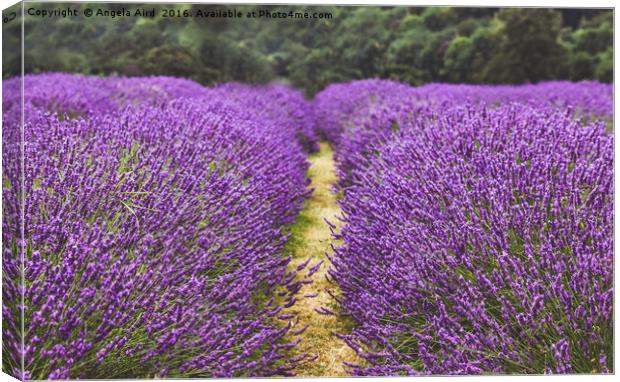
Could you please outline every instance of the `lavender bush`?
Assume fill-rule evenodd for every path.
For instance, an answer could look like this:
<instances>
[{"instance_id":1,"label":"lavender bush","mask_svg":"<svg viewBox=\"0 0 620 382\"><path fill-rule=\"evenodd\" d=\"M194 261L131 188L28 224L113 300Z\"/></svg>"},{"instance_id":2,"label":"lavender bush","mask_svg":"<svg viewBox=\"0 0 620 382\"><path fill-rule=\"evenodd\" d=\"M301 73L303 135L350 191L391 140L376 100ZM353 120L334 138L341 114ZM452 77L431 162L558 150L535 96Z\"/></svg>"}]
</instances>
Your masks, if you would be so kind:
<instances>
[{"instance_id":1,"label":"lavender bush","mask_svg":"<svg viewBox=\"0 0 620 382\"><path fill-rule=\"evenodd\" d=\"M22 302L21 275L20 263L17 259L20 244L21 230L20 218L21 214L20 202L22 197L20 184L21 176L21 136L18 122L21 118L21 106L18 104L11 108L3 108L2 149L2 275L2 293L3 370L18 377L22 377L20 356L23 337L22 332L22 324L20 307ZM19 86L12 90L3 83L3 104L11 95L8 90L19 91Z\"/></svg>"},{"instance_id":2,"label":"lavender bush","mask_svg":"<svg viewBox=\"0 0 620 382\"><path fill-rule=\"evenodd\" d=\"M340 287L339 304L355 323L352 333L338 333L365 361L349 365L353 375L611 372L613 365L613 137L608 128L612 116L611 86L592 82L575 83L557 82L519 86L428 85L416 88L390 81L366 80L329 86L310 104L288 86L225 84L209 89L187 80L162 77L128 78L49 74L25 76L22 106L21 79L3 80L3 370L23 379L158 377L217 377L290 375L308 356L291 357L290 315L280 311L296 302L295 295L306 280L287 270L290 259L282 255L288 232L309 193L306 154L318 149L317 135L323 135L335 146L344 223L328 274Z\"/></svg>"},{"instance_id":3,"label":"lavender bush","mask_svg":"<svg viewBox=\"0 0 620 382\"><path fill-rule=\"evenodd\" d=\"M25 285L20 285L19 171L4 167L4 272L4 370L25 379L153 377L200 377L289 375L302 358L284 357L293 344L282 340L289 327L278 311L294 302L293 297L300 285L287 270L288 258L283 257L284 228L293 221L308 193L307 164L301 144L297 141L308 105L291 89L238 88L229 98L223 90L206 89L187 81L168 78L106 79L55 74L25 77L25 227L23 245ZM12 92L4 99L5 162L18 148L5 142L19 142L19 95ZM21 373L20 294L24 290L25 371ZM272 110L300 108L295 113L259 114L250 119L247 110L260 108ZM4 80L5 90L19 91L19 80ZM261 97L262 92L279 94L277 98Z\"/></svg>"},{"instance_id":4,"label":"lavender bush","mask_svg":"<svg viewBox=\"0 0 620 382\"><path fill-rule=\"evenodd\" d=\"M232 100L240 106L239 112L244 114L249 120L267 119L280 126L289 126L288 131L294 131L296 135L292 138L299 141L306 151L311 152L317 151L319 147L312 109L303 97L301 93L283 85L254 86L235 83L228 83L216 87L211 97L220 97L224 99Z\"/></svg>"},{"instance_id":5,"label":"lavender bush","mask_svg":"<svg viewBox=\"0 0 620 382\"><path fill-rule=\"evenodd\" d=\"M83 117L119 112L124 108L132 105L149 104L177 98L192 98L207 95L210 90L191 81L183 79L166 77L115 77L107 78L57 73L43 75L27 75L23 77L23 85L24 89L23 100L25 104L29 105L33 108L59 114L62 119L65 115L70 118ZM21 77L3 81L3 109L6 111L16 107L20 107L21 100Z\"/></svg>"},{"instance_id":6,"label":"lavender bush","mask_svg":"<svg viewBox=\"0 0 620 382\"><path fill-rule=\"evenodd\" d=\"M442 85L404 90L405 98L392 91L402 85L368 81L330 87L320 94L314 111L327 136L335 140L343 197L341 201L345 224L340 236L345 244L336 249L330 274L342 290L341 307L357 323L351 334L341 336L365 361L350 367L354 375L610 372L613 364L613 138L604 122L585 122L575 117L575 109L604 115L603 103L609 92L591 93L592 84L564 84L566 90L585 92L567 97L559 91L537 105L525 100L516 100L501 88L479 88L482 100L458 95L453 86ZM560 83L524 87L534 93ZM559 107L558 98L568 103L578 100L577 104ZM489 94L507 95L494 99ZM333 120L323 125L321 118Z\"/></svg>"},{"instance_id":7,"label":"lavender bush","mask_svg":"<svg viewBox=\"0 0 620 382\"><path fill-rule=\"evenodd\" d=\"M318 94L313 104L317 127L324 136L337 147L336 159L339 164L339 183L343 188L354 182L352 170L367 166L372 162L382 144L391 139L398 133L404 123L419 125L428 123L446 110L458 105L484 105L489 108L514 103L525 104L533 108L548 108L561 111L570 111L574 118L586 123L593 120L603 120L610 123L613 115L612 85L593 82L572 83L568 82L549 82L536 85L504 86L459 85L433 84L415 88L391 81L374 80L363 80L349 83L331 85L322 92Z\"/></svg>"}]
</instances>

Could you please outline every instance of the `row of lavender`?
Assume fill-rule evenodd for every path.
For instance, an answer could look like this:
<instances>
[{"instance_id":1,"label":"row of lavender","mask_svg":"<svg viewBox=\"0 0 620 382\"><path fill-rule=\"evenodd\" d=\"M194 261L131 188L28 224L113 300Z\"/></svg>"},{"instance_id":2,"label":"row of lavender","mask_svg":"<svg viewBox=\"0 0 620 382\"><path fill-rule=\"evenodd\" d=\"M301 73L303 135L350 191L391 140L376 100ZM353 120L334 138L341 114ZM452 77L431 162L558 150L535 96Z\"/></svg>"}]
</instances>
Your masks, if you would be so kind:
<instances>
[{"instance_id":1,"label":"row of lavender","mask_svg":"<svg viewBox=\"0 0 620 382\"><path fill-rule=\"evenodd\" d=\"M317 125L335 146L345 224L340 235L344 244L336 249L329 275L341 287L340 306L357 323L351 334L341 336L364 360L350 367L355 375L609 372L613 364L613 139L608 124L612 117L612 86L595 83L550 83L537 85L492 87L455 85L431 85L415 88L387 81L369 80L331 86L318 95L314 105Z\"/></svg>"},{"instance_id":2,"label":"row of lavender","mask_svg":"<svg viewBox=\"0 0 620 382\"><path fill-rule=\"evenodd\" d=\"M3 309L4 371L24 379L68 378L191 377L288 375L303 358L291 359L284 356L294 344L283 341L289 317L279 313L284 306L291 305L300 284L287 269L289 259L282 256L286 226L293 221L308 193L306 150L314 150L317 144L309 106L298 92L282 86L255 87L232 84L207 89L189 81L169 78L102 78L57 74L24 77L24 126L21 138L21 79L3 80ZM23 143L23 179L20 155Z\"/></svg>"}]
</instances>

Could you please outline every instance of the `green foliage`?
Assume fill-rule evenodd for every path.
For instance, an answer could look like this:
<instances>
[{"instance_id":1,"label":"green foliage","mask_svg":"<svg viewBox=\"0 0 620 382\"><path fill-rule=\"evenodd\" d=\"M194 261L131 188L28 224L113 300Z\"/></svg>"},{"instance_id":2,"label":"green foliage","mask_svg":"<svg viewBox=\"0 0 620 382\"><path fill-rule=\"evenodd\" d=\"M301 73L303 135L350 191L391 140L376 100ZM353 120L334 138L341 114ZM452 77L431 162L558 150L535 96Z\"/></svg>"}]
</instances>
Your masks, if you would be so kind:
<instances>
[{"instance_id":1,"label":"green foliage","mask_svg":"<svg viewBox=\"0 0 620 382\"><path fill-rule=\"evenodd\" d=\"M426 8L422 14L422 18L427 29L434 32L444 30L453 27L458 21L458 16L453 8L445 7L447 8L436 8L430 7Z\"/></svg>"},{"instance_id":2,"label":"green foliage","mask_svg":"<svg viewBox=\"0 0 620 382\"><path fill-rule=\"evenodd\" d=\"M613 16L611 12L606 12L599 15L590 20L583 20L580 27L571 34L570 43L573 55L571 61L571 79L576 80L589 78L593 78L610 83L613 79Z\"/></svg>"},{"instance_id":3,"label":"green foliage","mask_svg":"<svg viewBox=\"0 0 620 382\"><path fill-rule=\"evenodd\" d=\"M168 45L164 45L160 47L154 47L148 50L143 56L138 59L138 63L141 73L149 75L168 75L180 77L194 78L199 79L203 77L200 74L203 66L190 50L179 46Z\"/></svg>"},{"instance_id":4,"label":"green foliage","mask_svg":"<svg viewBox=\"0 0 620 382\"><path fill-rule=\"evenodd\" d=\"M506 8L500 11L497 16L505 24L502 30L504 37L500 43L497 51L490 63L489 78L490 82L505 83L537 82L548 79L555 79L564 77L561 71L565 61L567 53L559 41L561 25L561 14L551 9Z\"/></svg>"},{"instance_id":5,"label":"green foliage","mask_svg":"<svg viewBox=\"0 0 620 382\"><path fill-rule=\"evenodd\" d=\"M595 66L594 57L582 51L577 51L573 56L570 63L570 78L573 80L584 78L589 78L593 77Z\"/></svg>"},{"instance_id":6,"label":"green foliage","mask_svg":"<svg viewBox=\"0 0 620 382\"><path fill-rule=\"evenodd\" d=\"M597 55L598 61L595 70L595 78L596 78L602 81L609 82L613 82L613 50L610 46L606 51L601 53Z\"/></svg>"},{"instance_id":7,"label":"green foliage","mask_svg":"<svg viewBox=\"0 0 620 382\"><path fill-rule=\"evenodd\" d=\"M450 43L444 55L444 71L449 81L456 82L464 82L468 79L473 62L473 56L475 55L473 43L471 38L463 36L456 36Z\"/></svg>"},{"instance_id":8,"label":"green foliage","mask_svg":"<svg viewBox=\"0 0 620 382\"><path fill-rule=\"evenodd\" d=\"M187 77L206 84L230 81L254 82L285 81L304 89L310 96L332 82L376 77L393 79L413 84L432 82L500 83L518 83L557 79L613 81L613 14L611 10L519 8L455 8L291 6L240 5L233 8L245 14L263 9L285 12L329 12L332 17L323 19L199 18L168 17L142 18L137 17L47 18L25 17L25 47L24 64L26 72L60 71L93 74L123 74L128 75L157 74ZM3 77L20 74L21 60L18 49L3 49ZM175 12L226 10L234 7L212 4L177 4L164 7ZM5 46L19 46L21 27L18 22L3 24ZM97 7L115 9L129 5L99 3ZM55 4L40 4L36 8L53 8ZM160 16L161 5L153 5Z\"/></svg>"}]
</instances>

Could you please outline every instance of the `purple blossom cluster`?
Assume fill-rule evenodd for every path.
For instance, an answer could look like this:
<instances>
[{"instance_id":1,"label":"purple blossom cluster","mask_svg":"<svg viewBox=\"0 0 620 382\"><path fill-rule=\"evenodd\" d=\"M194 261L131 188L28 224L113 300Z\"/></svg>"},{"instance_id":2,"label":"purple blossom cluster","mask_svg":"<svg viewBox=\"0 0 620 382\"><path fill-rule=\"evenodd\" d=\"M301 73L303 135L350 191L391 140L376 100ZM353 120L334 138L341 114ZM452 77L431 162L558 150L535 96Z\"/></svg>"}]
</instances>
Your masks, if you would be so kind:
<instances>
[{"instance_id":1,"label":"purple blossom cluster","mask_svg":"<svg viewBox=\"0 0 620 382\"><path fill-rule=\"evenodd\" d=\"M218 377L289 375L309 357L290 357L291 315L280 312L295 303L297 292L321 266L319 262L302 275L307 262L290 272L283 251L289 229L308 194L306 153L318 150L317 134L325 136L335 147L344 224L329 274L341 289L340 306L357 323L351 334L337 334L355 350L364 362L349 365L353 375L612 372L613 366L613 139L607 124L613 116L610 84L553 82L520 86L428 85L416 88L390 81L368 80L328 86L310 105L299 92L282 85L256 86L231 83L208 89L190 81L165 77L132 78L47 74L3 81L3 363L6 371L22 379L161 377ZM322 306L319 314L337 314Z\"/></svg>"},{"instance_id":2,"label":"purple blossom cluster","mask_svg":"<svg viewBox=\"0 0 620 382\"><path fill-rule=\"evenodd\" d=\"M573 116L586 123L592 120L603 120L611 123L613 116L613 108L612 85L595 82L548 82L535 85L505 85L495 86L432 84L419 87L410 87L399 82L380 80L362 80L343 84L333 84L317 95L313 103L316 125L321 134L337 147L336 159L339 164L339 182L341 186L349 186L353 180L352 169L368 166L374 159L378 147L396 135L405 121L419 120L415 123L425 123L424 118L432 118L444 110L461 105L480 105L489 108L494 108L513 103L525 104L534 109L542 108L563 111L569 110Z\"/></svg>"},{"instance_id":3,"label":"purple blossom cluster","mask_svg":"<svg viewBox=\"0 0 620 382\"><path fill-rule=\"evenodd\" d=\"M101 78L59 74L24 77L24 137L20 139L20 79L4 80L3 118L3 270L4 370L23 379L162 377L219 377L289 375L305 356L294 359L286 356L295 343L283 339L290 328L290 319L279 312L293 303L302 281L286 268L290 259L283 255L287 226L292 223L308 194L306 149L315 148L316 138L308 122L313 112L297 91L284 87L258 87L227 85L209 90L187 80L168 78ZM24 178L20 174L20 146L23 142ZM22 349L21 325L25 328Z\"/></svg>"},{"instance_id":4,"label":"purple blossom cluster","mask_svg":"<svg viewBox=\"0 0 620 382\"><path fill-rule=\"evenodd\" d=\"M147 104L178 98L192 98L206 95L209 90L192 81L178 78L162 77L113 77L107 78L59 73L53 73L44 75L27 75L22 78L15 78L3 81L3 112L16 108L20 108L22 101L29 107L46 111L53 113L66 114L71 118L105 114L117 112L130 105ZM23 100L21 92L23 78Z\"/></svg>"},{"instance_id":5,"label":"purple blossom cluster","mask_svg":"<svg viewBox=\"0 0 620 382\"><path fill-rule=\"evenodd\" d=\"M329 275L341 288L340 307L356 322L351 334L339 334L358 354L363 362L349 365L354 375L476 374L483 373L604 373L613 371L613 138L605 122L579 118L576 112L611 117L609 85L557 83L512 87L494 87L439 85L411 88L394 82L371 80L331 86L318 95L314 105L317 124L336 147L344 225L339 236L344 245L336 247Z\"/></svg>"},{"instance_id":6,"label":"purple blossom cluster","mask_svg":"<svg viewBox=\"0 0 620 382\"><path fill-rule=\"evenodd\" d=\"M524 103L536 108L541 105L554 106L560 109L570 108L580 113L597 118L611 118L613 114L613 85L594 81L584 81L575 83L563 81L551 81L538 84L486 86L482 85L464 85L428 84L417 89L427 99L433 99L450 100L454 102L460 102L467 100L482 102L491 104L511 102Z\"/></svg>"},{"instance_id":7,"label":"purple blossom cluster","mask_svg":"<svg viewBox=\"0 0 620 382\"><path fill-rule=\"evenodd\" d=\"M260 86L235 83L228 83L212 89L217 94L222 94L224 98L235 100L242 108L241 112L245 112L248 119L266 118L278 125L291 125L295 133L295 137L307 152L314 152L319 150L318 138L314 121L314 116L311 109L301 93L293 90L287 86L281 85L272 85Z\"/></svg>"}]
</instances>

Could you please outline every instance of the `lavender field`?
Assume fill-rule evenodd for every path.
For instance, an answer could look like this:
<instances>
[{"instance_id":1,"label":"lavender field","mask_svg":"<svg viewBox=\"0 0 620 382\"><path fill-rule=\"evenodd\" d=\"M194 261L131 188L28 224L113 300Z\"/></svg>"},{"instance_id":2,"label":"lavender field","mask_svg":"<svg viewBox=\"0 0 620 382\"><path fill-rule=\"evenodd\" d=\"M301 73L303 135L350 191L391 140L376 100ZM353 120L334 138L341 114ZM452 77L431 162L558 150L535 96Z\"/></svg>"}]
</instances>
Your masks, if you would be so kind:
<instances>
[{"instance_id":1,"label":"lavender field","mask_svg":"<svg viewBox=\"0 0 620 382\"><path fill-rule=\"evenodd\" d=\"M94 77L66 74L27 75L22 78L3 80L3 223L3 371L22 379L41 379L387 375L613 373L613 86L596 82L547 82L534 85L498 86L432 84L418 87L380 79L330 85L310 100L290 86L229 83L211 87L172 77Z\"/></svg>"}]
</instances>

